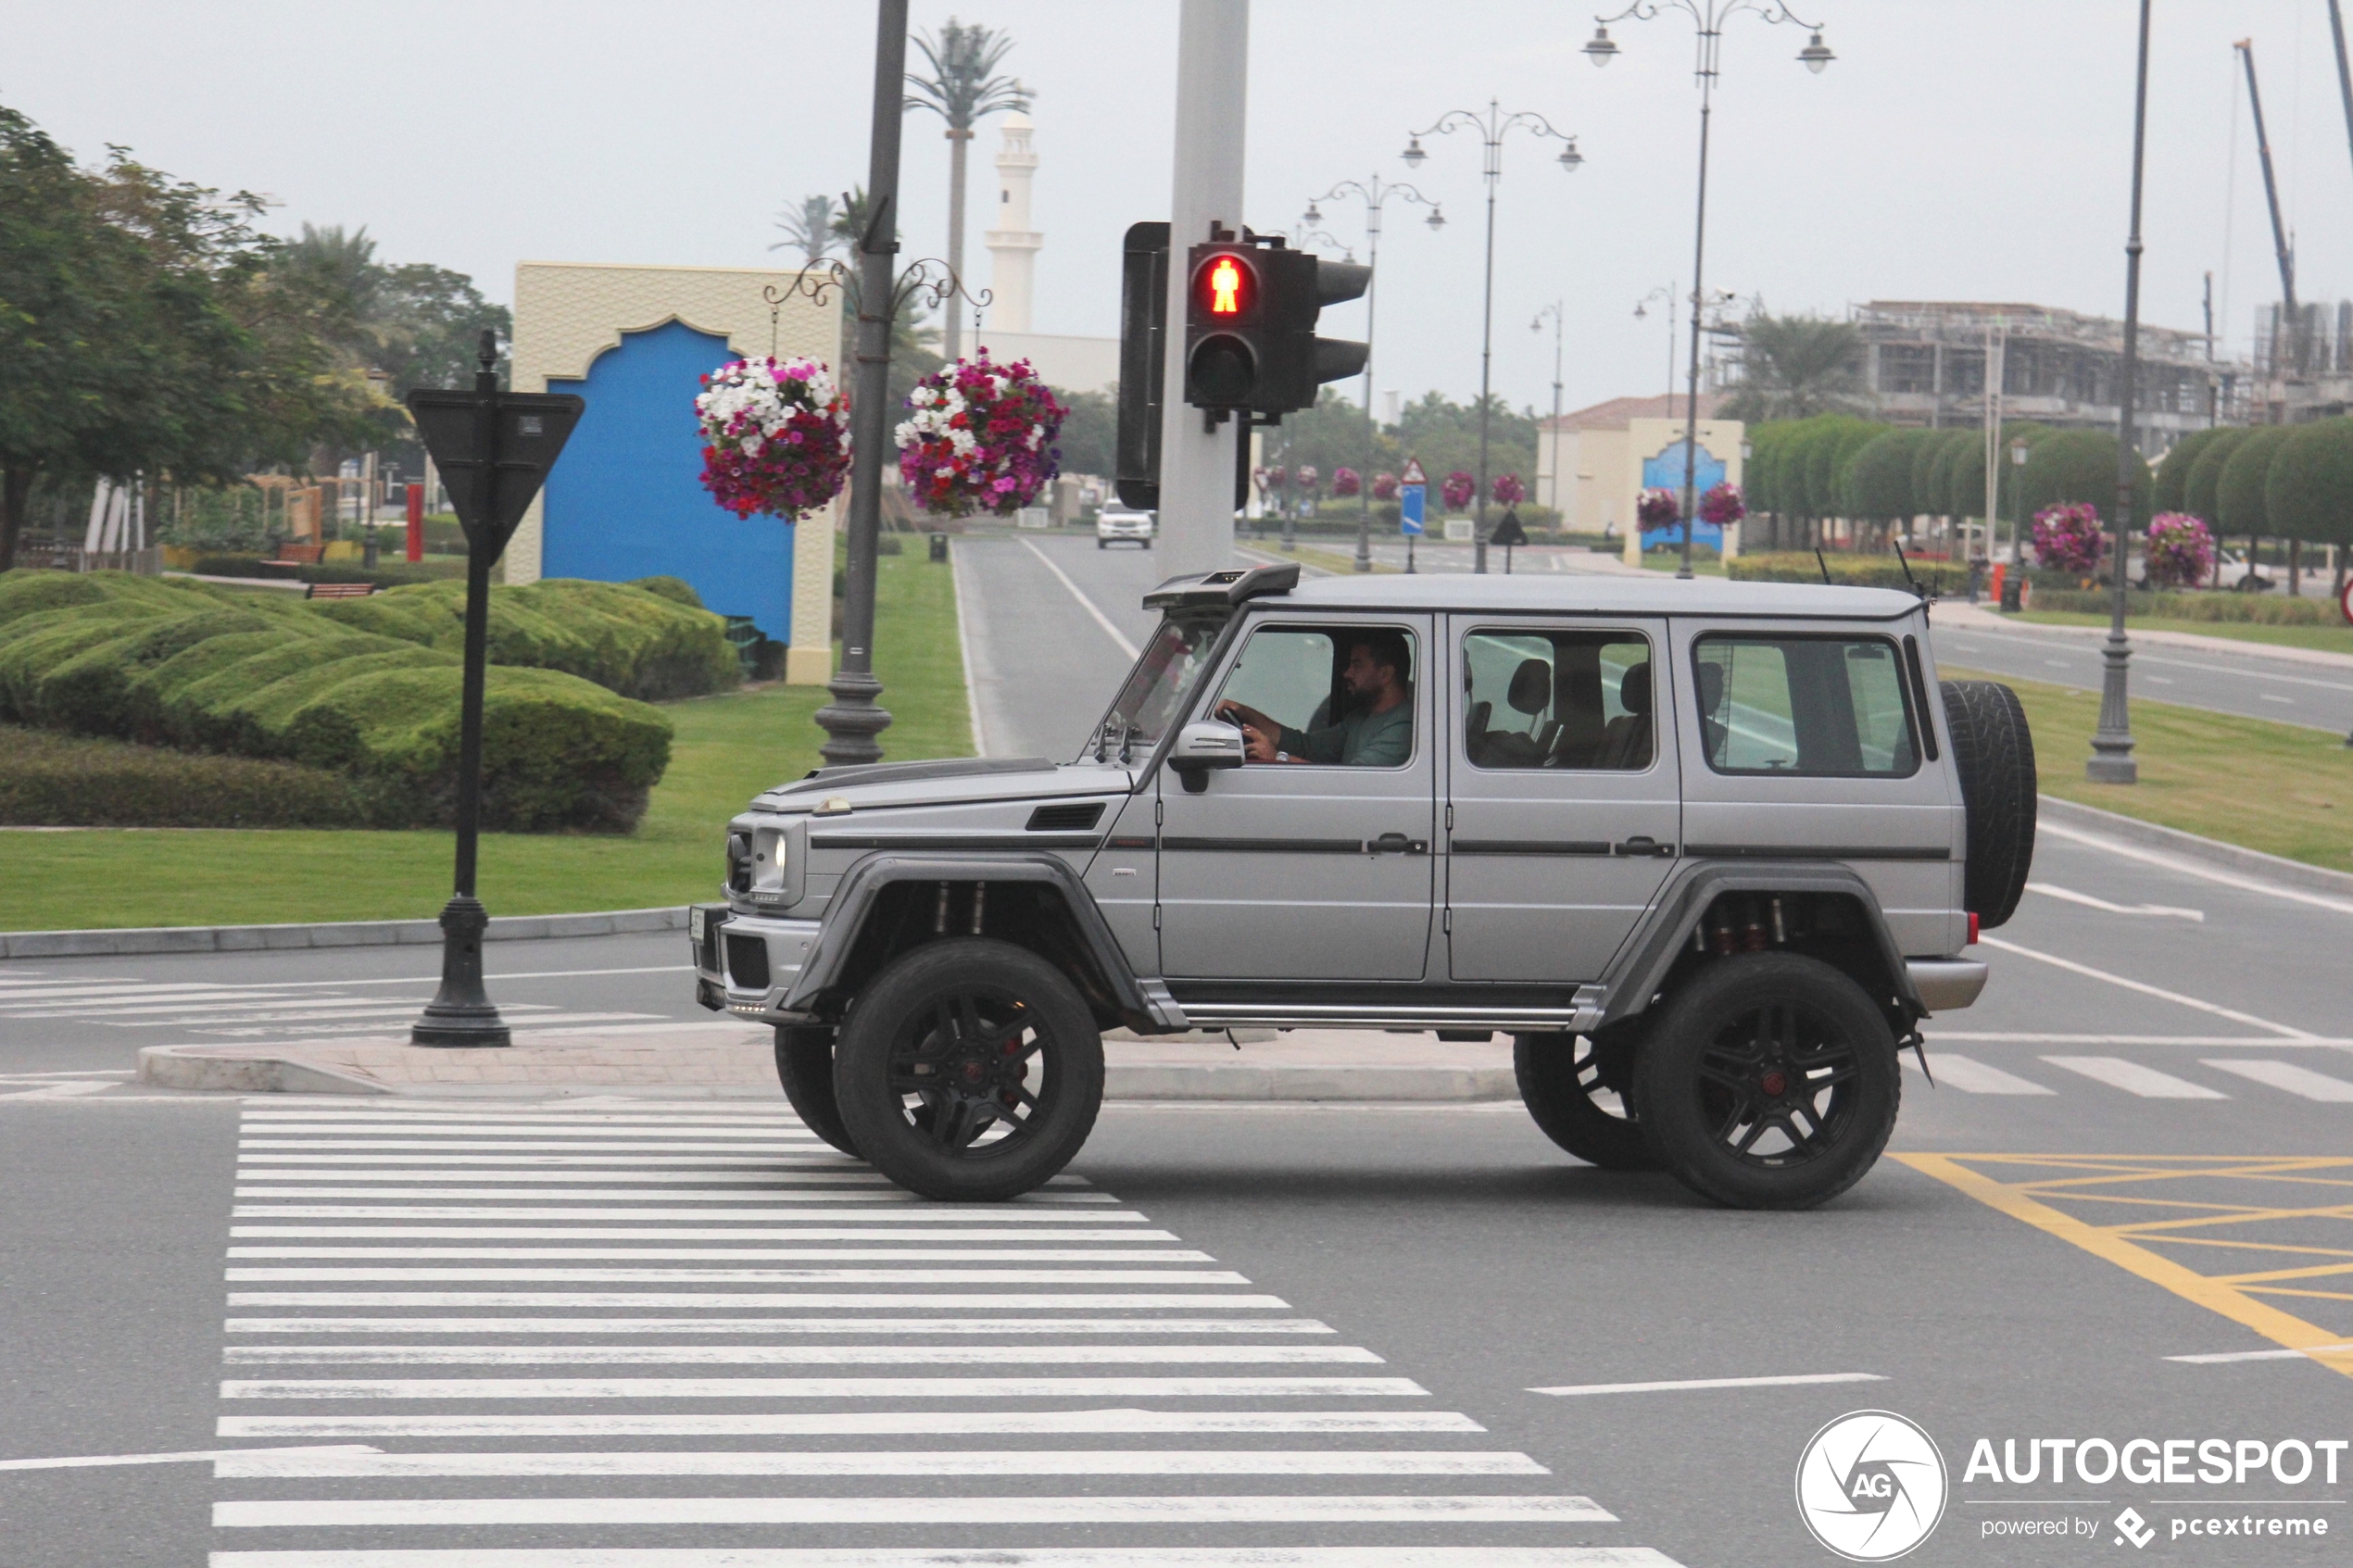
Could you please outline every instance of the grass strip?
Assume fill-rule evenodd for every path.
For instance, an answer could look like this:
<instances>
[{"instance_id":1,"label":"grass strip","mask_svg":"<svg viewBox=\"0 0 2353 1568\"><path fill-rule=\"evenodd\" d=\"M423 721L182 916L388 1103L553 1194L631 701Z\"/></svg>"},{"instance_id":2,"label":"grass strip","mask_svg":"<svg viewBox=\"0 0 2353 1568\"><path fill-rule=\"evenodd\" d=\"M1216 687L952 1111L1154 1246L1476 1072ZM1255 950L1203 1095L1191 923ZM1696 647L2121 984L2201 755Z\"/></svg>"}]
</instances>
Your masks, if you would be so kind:
<instances>
[{"instance_id":1,"label":"grass strip","mask_svg":"<svg viewBox=\"0 0 2353 1568\"><path fill-rule=\"evenodd\" d=\"M446 832L108 830L0 834L0 907L11 930L429 918L448 895L454 837ZM531 914L677 904L717 896L724 823L759 792L820 765L814 711L830 698L823 688L773 686L661 705L676 727L670 763L636 831L627 835L484 834L481 842L480 893L493 914ZM950 572L911 553L878 561L876 669L896 723L881 738L892 759L970 755L971 744Z\"/></svg>"},{"instance_id":2,"label":"grass strip","mask_svg":"<svg viewBox=\"0 0 2353 1568\"><path fill-rule=\"evenodd\" d=\"M2141 782L2131 786L2092 784L2082 774L2101 702L2095 693L1945 667L1945 677L1998 680L2019 692L2032 731L2044 794L2332 870L2353 871L2353 751L2329 732L2136 699L2130 711Z\"/></svg>"},{"instance_id":3,"label":"grass strip","mask_svg":"<svg viewBox=\"0 0 2353 1568\"><path fill-rule=\"evenodd\" d=\"M2287 625L2128 616L2128 630L2165 631L2246 643L2285 646L2353 655L2353 625ZM2037 624L2106 628L2111 623L2109 616L2050 611L2029 611L2004 618Z\"/></svg>"}]
</instances>

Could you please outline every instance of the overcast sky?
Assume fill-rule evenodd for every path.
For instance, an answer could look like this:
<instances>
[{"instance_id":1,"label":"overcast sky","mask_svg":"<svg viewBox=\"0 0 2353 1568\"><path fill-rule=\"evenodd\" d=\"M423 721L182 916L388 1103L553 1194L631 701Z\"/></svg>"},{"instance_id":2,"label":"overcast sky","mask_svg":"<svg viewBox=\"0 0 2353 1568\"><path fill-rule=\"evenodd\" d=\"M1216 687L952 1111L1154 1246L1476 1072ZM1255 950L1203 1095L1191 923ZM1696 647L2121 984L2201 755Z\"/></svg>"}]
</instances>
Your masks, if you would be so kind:
<instances>
[{"instance_id":1,"label":"overcast sky","mask_svg":"<svg viewBox=\"0 0 2353 1568\"><path fill-rule=\"evenodd\" d=\"M786 201L864 182L874 27L868 5L754 0L734 6L415 0L397 6L290 0L0 0L0 95L88 159L114 142L181 177L271 194L273 226L365 225L387 259L452 266L507 300L518 259L763 265ZM1308 199L1343 178L1408 178L1446 207L1440 234L1392 205L1382 264L1378 385L1465 397L1478 389L1483 199L1476 139L1435 136L1419 174L1398 162L1408 132L1493 96L1579 135L1586 167L1565 177L1547 145L1516 135L1506 144L1497 229L1495 389L1515 403L1551 406L1553 334L1529 330L1541 305L1564 302L1566 406L1665 389L1666 318L1634 319L1636 300L1690 274L1696 119L1691 22L1676 12L1616 27L1622 56L1598 72L1579 56L1596 7L1541 0L1257 0L1252 19L1246 220L1288 230ZM1782 311L1836 312L1870 298L2015 300L2112 314L2121 311L2134 17L2133 0L1806 0L1839 59L1818 78L1793 63L1805 33L1739 18L1727 30L1714 144L1707 281ZM2244 350L2259 303L2278 294L2259 174L2230 42L2253 36L2304 299L2353 295L2353 173L2323 0L2159 0L2152 81L2145 316L2196 330L2205 272L2228 284L2225 340ZM1038 331L1114 333L1120 232L1165 212L1170 179L1176 0L916 0L918 27L958 16L1007 29L1017 43L1007 66L1037 91ZM936 118L910 116L902 176L910 257L943 253L948 157ZM975 140L968 268L985 284L996 129ZM1361 213L1327 203L1327 229L1358 242ZM1363 319L1354 305L1326 318L1344 336Z\"/></svg>"}]
</instances>

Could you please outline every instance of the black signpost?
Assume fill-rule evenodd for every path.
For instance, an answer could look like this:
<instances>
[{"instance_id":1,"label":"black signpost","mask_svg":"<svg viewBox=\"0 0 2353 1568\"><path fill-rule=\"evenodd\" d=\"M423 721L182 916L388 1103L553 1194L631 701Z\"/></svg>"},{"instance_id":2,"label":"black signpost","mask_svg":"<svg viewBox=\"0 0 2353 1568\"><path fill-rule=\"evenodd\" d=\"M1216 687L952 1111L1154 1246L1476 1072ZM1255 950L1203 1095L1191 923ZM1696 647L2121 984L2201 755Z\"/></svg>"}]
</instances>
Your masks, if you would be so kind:
<instances>
[{"instance_id":1,"label":"black signpost","mask_svg":"<svg viewBox=\"0 0 2353 1568\"><path fill-rule=\"evenodd\" d=\"M1512 551L1516 547L1527 545L1529 541L1515 507L1508 509L1489 537L1489 545L1502 545L1505 550L1505 574L1511 574Z\"/></svg>"},{"instance_id":2,"label":"black signpost","mask_svg":"<svg viewBox=\"0 0 2353 1568\"><path fill-rule=\"evenodd\" d=\"M437 467L466 538L468 549L454 893L439 918L446 944L439 990L411 1031L412 1044L435 1047L502 1047L510 1044L510 1033L484 990L481 947L489 917L475 894L481 793L489 574L586 406L578 395L501 392L497 385L495 334L482 332L479 372L473 389L413 389L407 399L422 442Z\"/></svg>"}]
</instances>

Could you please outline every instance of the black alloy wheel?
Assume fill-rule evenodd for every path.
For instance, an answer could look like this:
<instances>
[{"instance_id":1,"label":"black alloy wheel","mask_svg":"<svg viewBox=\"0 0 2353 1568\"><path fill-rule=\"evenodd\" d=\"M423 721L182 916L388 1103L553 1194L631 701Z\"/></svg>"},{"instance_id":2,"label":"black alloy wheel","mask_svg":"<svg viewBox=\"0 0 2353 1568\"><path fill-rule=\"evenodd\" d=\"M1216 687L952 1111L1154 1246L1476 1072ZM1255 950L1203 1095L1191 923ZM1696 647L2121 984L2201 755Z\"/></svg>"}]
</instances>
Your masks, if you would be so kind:
<instances>
[{"instance_id":1,"label":"black alloy wheel","mask_svg":"<svg viewBox=\"0 0 2353 1568\"><path fill-rule=\"evenodd\" d=\"M931 943L901 957L868 981L851 1006L835 1051L835 1094L848 1135L861 1155L897 1183L937 1200L997 1200L1032 1190L1061 1171L1084 1145L1100 1108L1104 1075L1101 1037L1090 1010L1063 973L1025 947L982 937Z\"/></svg>"},{"instance_id":2,"label":"black alloy wheel","mask_svg":"<svg viewBox=\"0 0 2353 1568\"><path fill-rule=\"evenodd\" d=\"M1703 968L1667 1004L1635 1067L1635 1109L1663 1165L1686 1186L1722 1204L1745 1209L1800 1209L1817 1206L1851 1187L1875 1163L1892 1134L1902 1092L1894 1035L1881 1010L1851 977L1822 961L1783 952L1729 958Z\"/></svg>"},{"instance_id":3,"label":"black alloy wheel","mask_svg":"<svg viewBox=\"0 0 2353 1568\"><path fill-rule=\"evenodd\" d=\"M1632 1040L1614 1037L1605 1047L1590 1035L1546 1033L1515 1035L1514 1068L1524 1104L1540 1129L1562 1149L1589 1163L1611 1171L1653 1171L1659 1166L1627 1097Z\"/></svg>"},{"instance_id":4,"label":"black alloy wheel","mask_svg":"<svg viewBox=\"0 0 2353 1568\"><path fill-rule=\"evenodd\" d=\"M775 1028L775 1060L781 1086L793 1111L810 1130L836 1149L853 1156L859 1155L841 1120L834 1087L834 1030L781 1024Z\"/></svg>"}]
</instances>

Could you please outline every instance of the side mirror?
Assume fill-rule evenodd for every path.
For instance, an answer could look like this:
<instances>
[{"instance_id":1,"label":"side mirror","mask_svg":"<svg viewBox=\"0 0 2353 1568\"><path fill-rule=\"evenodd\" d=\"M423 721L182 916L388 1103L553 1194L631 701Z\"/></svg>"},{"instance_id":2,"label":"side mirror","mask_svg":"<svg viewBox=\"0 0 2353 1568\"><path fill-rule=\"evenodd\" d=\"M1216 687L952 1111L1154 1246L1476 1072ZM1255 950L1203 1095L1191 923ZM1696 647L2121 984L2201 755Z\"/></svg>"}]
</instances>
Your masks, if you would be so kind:
<instances>
[{"instance_id":1,"label":"side mirror","mask_svg":"<svg viewBox=\"0 0 2353 1568\"><path fill-rule=\"evenodd\" d=\"M1190 722L1182 727L1169 755L1169 765L1178 773L1187 793L1201 793L1206 789L1210 771L1238 768L1244 763L1244 738L1240 728L1219 720Z\"/></svg>"}]
</instances>

